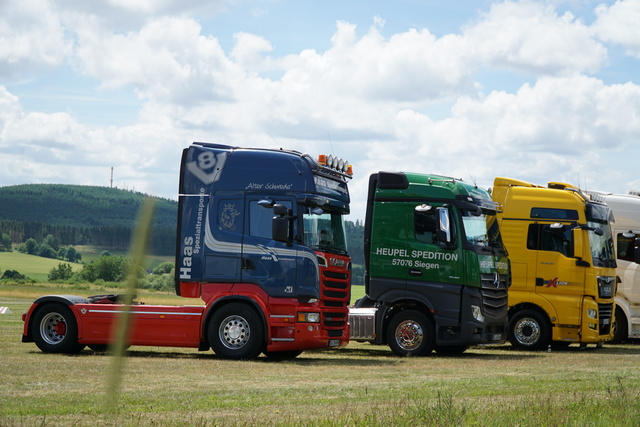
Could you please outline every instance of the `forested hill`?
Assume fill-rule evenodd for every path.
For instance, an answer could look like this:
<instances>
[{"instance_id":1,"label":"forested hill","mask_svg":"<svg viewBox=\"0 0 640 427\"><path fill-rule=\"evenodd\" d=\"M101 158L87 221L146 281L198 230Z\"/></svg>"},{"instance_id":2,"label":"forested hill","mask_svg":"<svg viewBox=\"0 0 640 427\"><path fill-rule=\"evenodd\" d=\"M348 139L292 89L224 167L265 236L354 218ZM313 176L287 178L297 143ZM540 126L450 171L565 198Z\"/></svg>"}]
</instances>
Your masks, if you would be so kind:
<instances>
[{"instance_id":1,"label":"forested hill","mask_svg":"<svg viewBox=\"0 0 640 427\"><path fill-rule=\"evenodd\" d=\"M140 206L145 194L105 187L53 184L27 184L14 186L0 187L0 235L9 234L14 247L32 238L41 243L48 235L53 235L62 246L90 245L110 250L128 250ZM149 246L150 252L157 255L174 255L175 251L178 202L166 199L154 198L156 202ZM346 230L349 251L355 265L363 265L363 225L359 222L354 223L347 221Z\"/></svg>"},{"instance_id":2,"label":"forested hill","mask_svg":"<svg viewBox=\"0 0 640 427\"><path fill-rule=\"evenodd\" d=\"M34 238L39 241L47 235L52 234L64 245L94 245L114 249L128 249L132 230L135 225L139 209L145 194L106 187L52 184L27 184L14 186L0 187L0 232L9 234L13 243L20 243L29 238ZM175 250L175 235L177 216L177 202L166 199L154 198L156 202L152 229L151 250L158 254L172 255Z\"/></svg>"}]
</instances>

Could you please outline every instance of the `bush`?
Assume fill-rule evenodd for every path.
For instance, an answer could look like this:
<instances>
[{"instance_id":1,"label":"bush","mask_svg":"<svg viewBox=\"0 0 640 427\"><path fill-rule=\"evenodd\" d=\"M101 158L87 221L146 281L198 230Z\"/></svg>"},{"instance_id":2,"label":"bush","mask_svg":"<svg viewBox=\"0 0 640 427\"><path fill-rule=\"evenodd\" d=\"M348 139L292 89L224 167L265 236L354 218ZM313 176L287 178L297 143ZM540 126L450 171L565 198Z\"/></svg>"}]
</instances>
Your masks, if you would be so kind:
<instances>
[{"instance_id":1,"label":"bush","mask_svg":"<svg viewBox=\"0 0 640 427\"><path fill-rule=\"evenodd\" d=\"M11 237L7 234L2 234L0 237L0 251L5 251L9 252L12 251L12 246Z\"/></svg>"},{"instance_id":2,"label":"bush","mask_svg":"<svg viewBox=\"0 0 640 427\"><path fill-rule=\"evenodd\" d=\"M65 257L68 261L73 262L79 262L82 258L81 254L77 252L75 248L73 246L69 246L66 250L65 253Z\"/></svg>"},{"instance_id":3,"label":"bush","mask_svg":"<svg viewBox=\"0 0 640 427\"><path fill-rule=\"evenodd\" d=\"M160 264L154 268L152 273L155 275L170 274L172 274L174 270L174 263L170 262L165 262Z\"/></svg>"},{"instance_id":4,"label":"bush","mask_svg":"<svg viewBox=\"0 0 640 427\"><path fill-rule=\"evenodd\" d=\"M49 258L53 258L53 259L57 258L57 252L54 248L49 245L45 243L44 243L39 246L39 250L37 254L38 255L42 257Z\"/></svg>"},{"instance_id":5,"label":"bush","mask_svg":"<svg viewBox=\"0 0 640 427\"><path fill-rule=\"evenodd\" d=\"M147 275L141 279L139 283L139 287L145 289L149 289L161 291L174 291L175 289L174 280L172 275L168 274L164 274L160 275L153 274L151 275Z\"/></svg>"},{"instance_id":6,"label":"bush","mask_svg":"<svg viewBox=\"0 0 640 427\"><path fill-rule=\"evenodd\" d=\"M31 254L35 254L38 244L36 240L32 238L28 238L24 245L25 254L26 253Z\"/></svg>"},{"instance_id":7,"label":"bush","mask_svg":"<svg viewBox=\"0 0 640 427\"><path fill-rule=\"evenodd\" d=\"M6 270L0 279L19 280L24 280L27 278L26 277L15 270Z\"/></svg>"},{"instance_id":8,"label":"bush","mask_svg":"<svg viewBox=\"0 0 640 427\"><path fill-rule=\"evenodd\" d=\"M71 265L66 263L59 263L57 267L52 269L49 273L48 278L49 281L64 280L69 280L73 275L73 273Z\"/></svg>"}]
</instances>

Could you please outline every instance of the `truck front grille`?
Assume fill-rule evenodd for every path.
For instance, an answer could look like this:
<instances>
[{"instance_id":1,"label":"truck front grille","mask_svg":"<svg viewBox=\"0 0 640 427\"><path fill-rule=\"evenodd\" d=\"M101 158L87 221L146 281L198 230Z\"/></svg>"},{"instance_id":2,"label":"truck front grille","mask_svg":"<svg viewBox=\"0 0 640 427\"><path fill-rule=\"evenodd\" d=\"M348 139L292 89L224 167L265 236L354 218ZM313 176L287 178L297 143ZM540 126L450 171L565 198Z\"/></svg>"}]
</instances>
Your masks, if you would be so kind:
<instances>
[{"instance_id":1,"label":"truck front grille","mask_svg":"<svg viewBox=\"0 0 640 427\"><path fill-rule=\"evenodd\" d=\"M598 308L599 330L599 335L606 335L610 333L611 329L612 318L613 310L613 304L598 304Z\"/></svg>"},{"instance_id":2,"label":"truck front grille","mask_svg":"<svg viewBox=\"0 0 640 427\"><path fill-rule=\"evenodd\" d=\"M483 303L483 309L485 313L498 317L503 315L506 313L508 305L508 298L507 287L508 279L507 275L499 275L496 281L495 274L481 274L481 279Z\"/></svg>"},{"instance_id":3,"label":"truck front grille","mask_svg":"<svg viewBox=\"0 0 640 427\"><path fill-rule=\"evenodd\" d=\"M348 306L350 298L350 272L341 272L331 271L327 269L321 268L321 307L328 309L322 311L322 323L325 328L330 329L342 329L347 325L348 319Z\"/></svg>"}]
</instances>

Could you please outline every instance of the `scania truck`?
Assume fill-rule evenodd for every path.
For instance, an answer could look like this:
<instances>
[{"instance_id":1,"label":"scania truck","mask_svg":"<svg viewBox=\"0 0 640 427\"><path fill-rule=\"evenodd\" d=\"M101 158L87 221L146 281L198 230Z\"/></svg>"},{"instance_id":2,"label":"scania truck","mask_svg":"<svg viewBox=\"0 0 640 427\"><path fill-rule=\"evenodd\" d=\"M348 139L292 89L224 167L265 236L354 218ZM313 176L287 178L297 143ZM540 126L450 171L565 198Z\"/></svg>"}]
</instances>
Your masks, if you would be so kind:
<instances>
[{"instance_id":1,"label":"scania truck","mask_svg":"<svg viewBox=\"0 0 640 427\"><path fill-rule=\"evenodd\" d=\"M599 346L612 338L612 326L615 289L615 269L616 265L610 221L610 210L604 204L593 201L576 187L565 183L551 182L545 187L514 179L496 177L492 191L493 200L503 205L498 217L503 239L511 261L513 281L509 293L509 316L508 337L513 346L520 349L537 350L548 349L552 344L559 347L577 343L584 348L589 342Z\"/></svg>"},{"instance_id":2,"label":"scania truck","mask_svg":"<svg viewBox=\"0 0 640 427\"><path fill-rule=\"evenodd\" d=\"M614 332L611 343L620 343L630 338L636 339L640 337L640 200L638 191L633 191L628 194L618 194L590 191L588 193L592 199L606 204L611 210L615 220L612 225L613 229L613 238L616 249L617 262L617 291L615 295Z\"/></svg>"},{"instance_id":3,"label":"scania truck","mask_svg":"<svg viewBox=\"0 0 640 427\"><path fill-rule=\"evenodd\" d=\"M349 315L352 340L388 345L395 354L403 356L419 356L428 354L433 350L447 354L463 353L470 345L504 343L506 339L507 295L510 279L509 261L502 243L496 217L499 208L486 191L453 178L415 173L393 172L379 172L370 176L365 219L365 298L359 299Z\"/></svg>"},{"instance_id":4,"label":"scania truck","mask_svg":"<svg viewBox=\"0 0 640 427\"><path fill-rule=\"evenodd\" d=\"M347 252L343 218L349 211L350 200L347 183L352 171L345 162L332 156L321 156L319 161L298 152L279 149L249 149L204 143L193 143L182 154L179 189L175 293L186 298L201 299L205 305L183 306L161 306L138 304L127 306L131 314L131 334L127 345L189 347L204 351L210 348L221 358L251 359L263 352L270 357L296 357L302 350L345 346L348 342L348 312L351 266ZM24 316L23 342L34 342L42 351L72 353L86 348L103 349L113 342L112 324L123 306L118 295L101 295L87 298L69 295L51 295L38 298Z\"/></svg>"}]
</instances>

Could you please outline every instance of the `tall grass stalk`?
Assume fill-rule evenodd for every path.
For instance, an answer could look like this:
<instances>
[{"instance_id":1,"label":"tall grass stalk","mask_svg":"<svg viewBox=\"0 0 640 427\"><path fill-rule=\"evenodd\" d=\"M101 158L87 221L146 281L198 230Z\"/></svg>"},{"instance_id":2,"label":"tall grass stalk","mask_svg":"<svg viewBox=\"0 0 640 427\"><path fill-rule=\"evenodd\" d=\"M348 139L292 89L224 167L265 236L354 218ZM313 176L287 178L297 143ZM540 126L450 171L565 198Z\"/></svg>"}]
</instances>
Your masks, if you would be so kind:
<instances>
[{"instance_id":1,"label":"tall grass stalk","mask_svg":"<svg viewBox=\"0 0 640 427\"><path fill-rule=\"evenodd\" d=\"M131 308L138 280L137 272L143 263L155 203L153 199L146 197L142 203L135 232L131 244L130 256L132 260L122 298L124 303L115 323L113 335L115 339L113 344L112 363L108 379L107 394L107 413L116 413L121 387L124 364L124 354L127 347L130 329Z\"/></svg>"}]
</instances>

